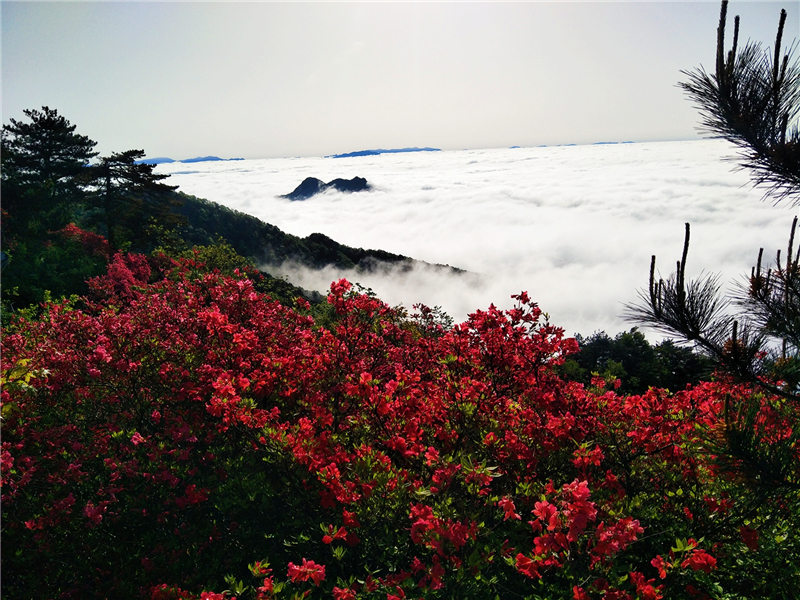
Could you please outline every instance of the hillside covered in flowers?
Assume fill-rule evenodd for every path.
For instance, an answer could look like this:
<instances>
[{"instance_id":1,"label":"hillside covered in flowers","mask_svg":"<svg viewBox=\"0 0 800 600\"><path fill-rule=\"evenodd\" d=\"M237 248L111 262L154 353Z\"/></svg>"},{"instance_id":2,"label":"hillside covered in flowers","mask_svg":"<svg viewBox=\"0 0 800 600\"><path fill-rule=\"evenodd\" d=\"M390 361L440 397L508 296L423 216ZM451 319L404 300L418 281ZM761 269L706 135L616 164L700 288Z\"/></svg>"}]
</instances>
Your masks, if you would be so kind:
<instances>
[{"instance_id":1,"label":"hillside covered in flowers","mask_svg":"<svg viewBox=\"0 0 800 600\"><path fill-rule=\"evenodd\" d=\"M657 389L633 397L616 394L618 382L597 377L587 386L560 379L554 369L578 349L523 292L512 311L478 310L464 323L446 330L425 306L411 316L342 281L333 284L326 303L313 311L302 298L289 308L258 292L244 271L223 275L192 259L151 259L135 254L115 254L105 275L92 279L87 297L48 303L37 318L15 318L3 335L3 590L8 597L325 598L730 598L776 597L799 586L796 494L777 465L758 473L725 458L727 445L738 437L733 412L758 405L754 440L797 453L784 401L722 377L673 394Z\"/></svg>"}]
</instances>

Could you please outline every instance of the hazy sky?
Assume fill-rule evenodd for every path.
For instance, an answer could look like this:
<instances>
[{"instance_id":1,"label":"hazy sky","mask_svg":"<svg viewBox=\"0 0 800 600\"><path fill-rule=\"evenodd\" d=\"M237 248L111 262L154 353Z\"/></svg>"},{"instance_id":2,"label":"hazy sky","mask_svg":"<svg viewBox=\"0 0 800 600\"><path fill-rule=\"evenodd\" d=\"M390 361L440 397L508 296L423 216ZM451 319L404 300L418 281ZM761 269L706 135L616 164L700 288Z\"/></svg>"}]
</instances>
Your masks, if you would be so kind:
<instances>
[{"instance_id":1,"label":"hazy sky","mask_svg":"<svg viewBox=\"0 0 800 600\"><path fill-rule=\"evenodd\" d=\"M195 2L2 2L2 119L21 118L23 108L54 107L98 143L101 153L143 148L149 156L183 158L211 154L226 157L314 156L379 147L433 146L445 149L479 148L634 140L695 139L698 114L675 84L684 78L679 71L702 65L712 68L719 2L335 3ZM798 37L800 2L733 2L728 11L742 16L742 36L773 44L780 7L788 9L787 38Z\"/></svg>"}]
</instances>

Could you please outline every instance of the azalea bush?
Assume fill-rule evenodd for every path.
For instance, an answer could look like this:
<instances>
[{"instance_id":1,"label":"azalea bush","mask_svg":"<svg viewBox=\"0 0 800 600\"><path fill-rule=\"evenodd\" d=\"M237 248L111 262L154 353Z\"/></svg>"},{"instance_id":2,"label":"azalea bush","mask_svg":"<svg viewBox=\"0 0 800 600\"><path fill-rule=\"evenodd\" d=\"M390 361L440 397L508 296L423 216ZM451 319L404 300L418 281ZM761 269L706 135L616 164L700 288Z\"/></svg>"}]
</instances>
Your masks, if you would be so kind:
<instances>
[{"instance_id":1,"label":"azalea bush","mask_svg":"<svg viewBox=\"0 0 800 600\"><path fill-rule=\"evenodd\" d=\"M333 598L337 600L423 598L532 598L617 599L781 597L782 591L800 588L797 490L748 485L753 477L719 455L720 440L733 435L730 406L756 406L758 441L793 441L785 402L720 378L673 394L655 388L635 397L617 394L618 380L595 377L588 386L561 379L557 367L579 349L523 292L512 309L476 311L465 323L444 329L424 306L415 317L341 281L332 284L326 307L312 309L304 299L290 308L257 291L246 275L209 270L196 260L116 254L109 261L107 275L91 280L89 296L47 304L40 317L15 320L2 338L2 481L3 591L8 598Z\"/></svg>"}]
</instances>

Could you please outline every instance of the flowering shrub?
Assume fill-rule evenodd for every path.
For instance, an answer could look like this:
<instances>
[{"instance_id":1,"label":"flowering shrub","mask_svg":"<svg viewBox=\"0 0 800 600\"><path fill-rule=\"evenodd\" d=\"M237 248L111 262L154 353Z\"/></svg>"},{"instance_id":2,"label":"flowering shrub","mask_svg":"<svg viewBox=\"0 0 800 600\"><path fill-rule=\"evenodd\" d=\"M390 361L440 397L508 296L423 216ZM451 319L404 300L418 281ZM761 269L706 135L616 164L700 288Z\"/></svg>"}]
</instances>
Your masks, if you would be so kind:
<instances>
[{"instance_id":1,"label":"flowering shrub","mask_svg":"<svg viewBox=\"0 0 800 600\"><path fill-rule=\"evenodd\" d=\"M74 294L83 294L87 292L86 279L106 273L109 256L109 244L102 236L82 229L71 223L56 231L42 232L41 239L27 239L6 234L3 247L10 262L3 269L2 299L4 303L3 324L7 321L6 312L27 307L33 304L37 305L50 296L68 296ZM3 221L12 220L4 211Z\"/></svg>"},{"instance_id":2,"label":"flowering shrub","mask_svg":"<svg viewBox=\"0 0 800 600\"><path fill-rule=\"evenodd\" d=\"M257 292L248 278L203 271L193 260L147 262L138 255L114 256L106 275L91 282L92 294L79 308L67 301L48 305L40 320L14 322L2 338L2 478L4 591L11 597L278 598L471 598L518 597L599 598L736 597L767 571L774 587L798 583L797 503L789 493L754 502L741 478L711 459L707 441L724 434L723 407L754 394L727 381L706 383L673 395L652 389L642 396L620 396L603 382L587 387L561 380L553 369L578 348L523 292L508 312L489 307L449 330L419 324L343 280L332 284L324 318L314 319L305 300L290 309ZM781 430L779 416L765 414L772 424L765 435Z\"/></svg>"},{"instance_id":3,"label":"flowering shrub","mask_svg":"<svg viewBox=\"0 0 800 600\"><path fill-rule=\"evenodd\" d=\"M73 223L70 223L58 232L65 238L79 242L86 251L94 255L108 260L111 253L111 249L107 240L101 235L81 229Z\"/></svg>"}]
</instances>

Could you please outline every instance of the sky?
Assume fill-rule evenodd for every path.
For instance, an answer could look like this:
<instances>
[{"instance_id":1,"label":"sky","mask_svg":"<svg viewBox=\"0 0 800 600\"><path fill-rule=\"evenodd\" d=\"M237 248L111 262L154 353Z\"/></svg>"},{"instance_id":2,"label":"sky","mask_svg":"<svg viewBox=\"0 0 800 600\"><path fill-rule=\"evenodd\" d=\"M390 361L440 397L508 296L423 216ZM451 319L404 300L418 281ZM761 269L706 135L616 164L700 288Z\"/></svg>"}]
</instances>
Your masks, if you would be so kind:
<instances>
[{"instance_id":1,"label":"sky","mask_svg":"<svg viewBox=\"0 0 800 600\"><path fill-rule=\"evenodd\" d=\"M679 71L713 64L719 2L357 2L2 2L2 120L21 119L25 108L53 107L78 127L77 131L97 141L101 154L141 148L149 155L180 159L208 155L251 158L319 156L365 149L428 146L450 150L614 141L649 141L697 139L698 114L675 83L686 78ZM728 12L742 16L742 37L773 44L780 7L788 9L787 38L798 37L800 1L782 2L732 2Z\"/></svg>"},{"instance_id":2,"label":"sky","mask_svg":"<svg viewBox=\"0 0 800 600\"><path fill-rule=\"evenodd\" d=\"M733 147L721 140L681 141L410 153L336 159L316 157L158 165L157 172L170 174L169 182L181 190L255 216L299 237L319 231L347 246L382 249L432 263L449 264L470 271L456 277L448 270L420 266L407 273L395 268L373 274L328 268L317 272L291 264L259 264L260 268L306 288L326 292L331 282L343 277L371 288L388 304L441 306L458 322L493 303L503 309L512 306L511 295L525 290L569 335L604 330L612 335L636 325L623 319L624 304L637 301L637 291L647 286L651 254L657 256L657 268L666 279L681 256L685 222L691 222L692 240L687 267L688 278L718 272L723 289L733 290L755 262L759 248L763 246L765 266L787 242L795 207L762 202L762 192L750 186L747 172L732 170ZM336 177L364 176L373 189L351 194L329 191L295 203L282 197L310 175L328 181ZM664 337L647 331L653 342Z\"/></svg>"}]
</instances>

